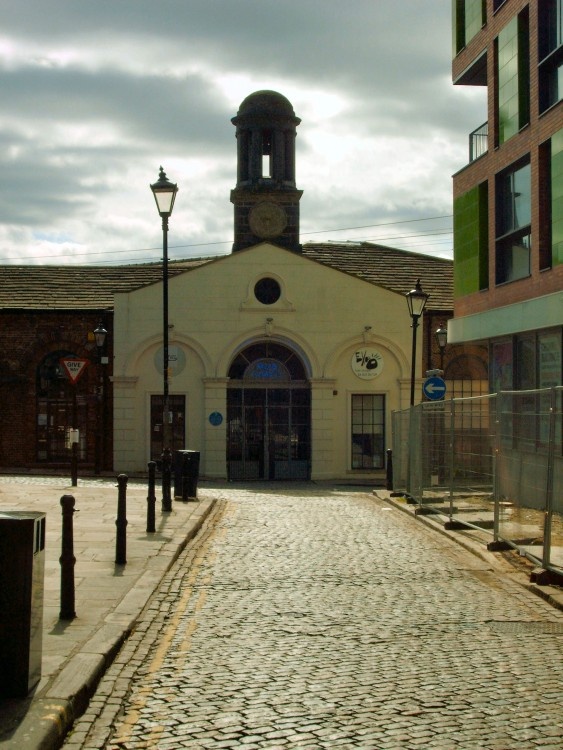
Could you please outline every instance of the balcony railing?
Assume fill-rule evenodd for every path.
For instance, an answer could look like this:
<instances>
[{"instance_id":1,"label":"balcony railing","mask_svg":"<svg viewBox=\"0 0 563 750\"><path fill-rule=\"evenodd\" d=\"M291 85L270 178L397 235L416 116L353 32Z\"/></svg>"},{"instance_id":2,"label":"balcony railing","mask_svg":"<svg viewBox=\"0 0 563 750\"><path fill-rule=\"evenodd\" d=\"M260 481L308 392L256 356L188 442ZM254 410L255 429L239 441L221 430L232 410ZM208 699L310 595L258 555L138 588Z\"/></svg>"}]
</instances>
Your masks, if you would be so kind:
<instances>
[{"instance_id":1,"label":"balcony railing","mask_svg":"<svg viewBox=\"0 0 563 750\"><path fill-rule=\"evenodd\" d=\"M469 136L469 160L472 162L488 152L488 120L472 132Z\"/></svg>"}]
</instances>

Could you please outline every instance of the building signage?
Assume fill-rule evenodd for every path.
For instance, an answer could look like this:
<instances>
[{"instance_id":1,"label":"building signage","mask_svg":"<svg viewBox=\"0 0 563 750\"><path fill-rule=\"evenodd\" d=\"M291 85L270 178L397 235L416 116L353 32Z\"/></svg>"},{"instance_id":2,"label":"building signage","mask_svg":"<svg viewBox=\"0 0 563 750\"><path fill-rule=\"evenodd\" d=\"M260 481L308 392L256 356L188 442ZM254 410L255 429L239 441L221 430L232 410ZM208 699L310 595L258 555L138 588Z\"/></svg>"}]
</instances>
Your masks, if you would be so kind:
<instances>
[{"instance_id":1,"label":"building signage","mask_svg":"<svg viewBox=\"0 0 563 750\"><path fill-rule=\"evenodd\" d=\"M222 424L223 418L222 414L219 412L212 412L209 416L209 420L210 424L214 426L218 426Z\"/></svg>"},{"instance_id":2,"label":"building signage","mask_svg":"<svg viewBox=\"0 0 563 750\"><path fill-rule=\"evenodd\" d=\"M171 345L168 352L169 376L171 377L179 375L184 369L186 364L186 356L184 351L181 346ZM154 363L157 370L160 374L163 374L163 366L164 354L163 349L161 346L154 355Z\"/></svg>"},{"instance_id":3,"label":"building signage","mask_svg":"<svg viewBox=\"0 0 563 750\"><path fill-rule=\"evenodd\" d=\"M351 363L352 370L356 376L362 379L372 379L380 375L383 369L384 361L381 353L374 349L370 348L364 348L356 350L352 356Z\"/></svg>"}]
</instances>

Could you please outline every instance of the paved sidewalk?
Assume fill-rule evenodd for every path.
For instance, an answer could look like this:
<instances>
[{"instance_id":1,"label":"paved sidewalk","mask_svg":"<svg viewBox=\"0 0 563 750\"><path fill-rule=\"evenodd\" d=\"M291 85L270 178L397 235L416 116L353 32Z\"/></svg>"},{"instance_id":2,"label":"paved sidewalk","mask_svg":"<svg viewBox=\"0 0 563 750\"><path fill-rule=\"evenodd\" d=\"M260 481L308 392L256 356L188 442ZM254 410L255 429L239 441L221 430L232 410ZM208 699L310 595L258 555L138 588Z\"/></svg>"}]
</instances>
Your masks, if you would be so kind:
<instances>
[{"instance_id":1,"label":"paved sidewalk","mask_svg":"<svg viewBox=\"0 0 563 750\"><path fill-rule=\"evenodd\" d=\"M161 513L161 492L157 487L156 533L146 533L147 484L130 480L127 491L127 564L115 565L117 500L117 480L79 479L77 487L72 487L69 478L17 477L0 476L0 511L30 511L46 513L42 679L27 699L0 699L0 746L22 750L57 748L73 720L83 712L98 681L131 629L147 601L188 540L194 536L222 491L199 489L197 501L173 501L172 512ZM75 581L75 620L60 621L60 565L62 522L60 499L65 493L75 497L74 529Z\"/></svg>"}]
</instances>

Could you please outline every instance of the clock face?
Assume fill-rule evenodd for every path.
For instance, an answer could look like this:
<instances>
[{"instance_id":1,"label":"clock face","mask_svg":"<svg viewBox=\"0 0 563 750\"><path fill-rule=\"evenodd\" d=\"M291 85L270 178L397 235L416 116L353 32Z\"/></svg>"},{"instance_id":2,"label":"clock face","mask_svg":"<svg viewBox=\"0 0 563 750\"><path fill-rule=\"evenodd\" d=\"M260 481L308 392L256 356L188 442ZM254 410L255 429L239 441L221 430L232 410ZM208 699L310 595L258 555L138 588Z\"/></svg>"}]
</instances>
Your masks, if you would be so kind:
<instances>
[{"instance_id":1,"label":"clock face","mask_svg":"<svg viewBox=\"0 0 563 750\"><path fill-rule=\"evenodd\" d=\"M287 225L287 219L284 209L272 202L261 202L254 206L249 213L249 224L252 231L256 236L263 238L269 238L279 236Z\"/></svg>"}]
</instances>

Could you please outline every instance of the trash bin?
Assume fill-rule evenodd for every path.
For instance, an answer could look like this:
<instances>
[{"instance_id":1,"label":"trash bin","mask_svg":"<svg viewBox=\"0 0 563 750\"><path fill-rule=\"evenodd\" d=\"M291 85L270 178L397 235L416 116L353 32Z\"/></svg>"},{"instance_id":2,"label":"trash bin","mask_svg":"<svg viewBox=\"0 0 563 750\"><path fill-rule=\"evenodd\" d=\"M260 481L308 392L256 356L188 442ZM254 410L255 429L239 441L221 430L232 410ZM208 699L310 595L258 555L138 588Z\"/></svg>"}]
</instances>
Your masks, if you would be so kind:
<instances>
[{"instance_id":1,"label":"trash bin","mask_svg":"<svg viewBox=\"0 0 563 750\"><path fill-rule=\"evenodd\" d=\"M0 513L0 675L0 697L25 697L39 681L41 676L44 583L45 551L45 513L9 511Z\"/></svg>"},{"instance_id":2,"label":"trash bin","mask_svg":"<svg viewBox=\"0 0 563 750\"><path fill-rule=\"evenodd\" d=\"M174 495L175 499L180 499L184 501L197 498L197 489L199 473L200 452L191 450L178 450L175 452L174 469Z\"/></svg>"}]
</instances>

